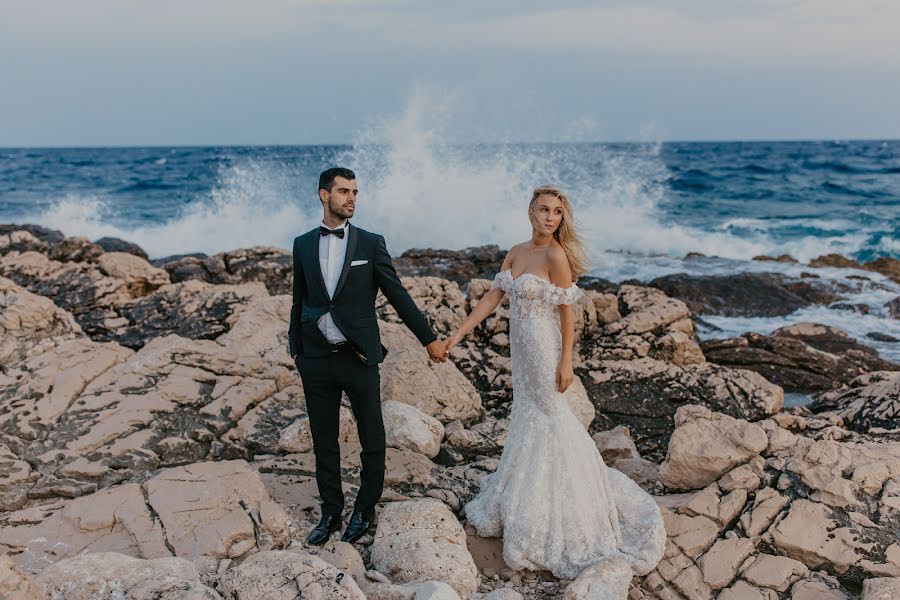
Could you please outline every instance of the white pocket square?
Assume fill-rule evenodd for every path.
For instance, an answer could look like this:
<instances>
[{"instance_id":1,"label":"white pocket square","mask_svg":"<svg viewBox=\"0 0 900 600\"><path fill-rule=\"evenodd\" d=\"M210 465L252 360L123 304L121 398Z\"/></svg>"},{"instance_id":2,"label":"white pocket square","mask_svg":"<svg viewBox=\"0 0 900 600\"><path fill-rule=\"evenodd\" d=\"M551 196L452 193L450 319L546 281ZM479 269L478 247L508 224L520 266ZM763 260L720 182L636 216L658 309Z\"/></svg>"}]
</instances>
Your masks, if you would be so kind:
<instances>
[{"instance_id":1,"label":"white pocket square","mask_svg":"<svg viewBox=\"0 0 900 600\"><path fill-rule=\"evenodd\" d=\"M368 260L353 260L350 265L351 267L356 266L363 265L368 263Z\"/></svg>"}]
</instances>

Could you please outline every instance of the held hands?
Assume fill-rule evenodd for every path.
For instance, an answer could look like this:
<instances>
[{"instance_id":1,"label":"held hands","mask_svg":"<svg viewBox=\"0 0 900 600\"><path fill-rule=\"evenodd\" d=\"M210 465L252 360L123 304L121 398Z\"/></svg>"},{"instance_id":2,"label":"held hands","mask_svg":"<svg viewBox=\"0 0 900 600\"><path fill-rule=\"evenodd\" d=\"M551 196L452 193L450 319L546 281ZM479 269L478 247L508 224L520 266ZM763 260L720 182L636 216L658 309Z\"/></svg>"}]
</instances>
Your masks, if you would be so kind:
<instances>
[{"instance_id":1,"label":"held hands","mask_svg":"<svg viewBox=\"0 0 900 600\"><path fill-rule=\"evenodd\" d=\"M447 342L443 340L435 340L427 345L426 349L431 360L436 363L447 361Z\"/></svg>"},{"instance_id":2,"label":"held hands","mask_svg":"<svg viewBox=\"0 0 900 600\"><path fill-rule=\"evenodd\" d=\"M565 392L571 385L574 379L574 374L571 363L570 361L561 361L558 366L556 376L556 382L558 390L561 393Z\"/></svg>"},{"instance_id":3,"label":"held hands","mask_svg":"<svg viewBox=\"0 0 900 600\"><path fill-rule=\"evenodd\" d=\"M451 349L459 343L463 337L461 333L457 329L446 341L445 358L449 358L450 353Z\"/></svg>"}]
</instances>

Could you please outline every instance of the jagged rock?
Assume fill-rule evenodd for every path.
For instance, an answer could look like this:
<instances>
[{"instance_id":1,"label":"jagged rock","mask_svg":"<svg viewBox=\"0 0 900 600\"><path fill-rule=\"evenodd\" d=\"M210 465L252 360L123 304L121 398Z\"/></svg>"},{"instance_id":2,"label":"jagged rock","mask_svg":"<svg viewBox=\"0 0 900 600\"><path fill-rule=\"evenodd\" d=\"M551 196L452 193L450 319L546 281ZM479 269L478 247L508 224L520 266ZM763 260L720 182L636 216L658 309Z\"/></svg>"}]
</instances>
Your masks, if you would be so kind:
<instances>
[{"instance_id":1,"label":"jagged rock","mask_svg":"<svg viewBox=\"0 0 900 600\"><path fill-rule=\"evenodd\" d=\"M757 420L778 412L783 405L783 391L756 373L704 363L684 368L650 358L635 360L604 360L593 366L584 379L589 395L598 410L592 426L593 432L609 429L621 424L628 426L641 453L646 458L662 460L674 425L674 415L678 407L687 404L699 404L718 412L749 420Z\"/></svg>"},{"instance_id":2,"label":"jagged rock","mask_svg":"<svg viewBox=\"0 0 900 600\"><path fill-rule=\"evenodd\" d=\"M863 267L867 270L877 272L886 276L895 282L900 284L900 260L892 257L881 257L874 260L864 263Z\"/></svg>"},{"instance_id":3,"label":"jagged rock","mask_svg":"<svg viewBox=\"0 0 900 600\"><path fill-rule=\"evenodd\" d=\"M0 553L0 600L48 600L47 592L43 585L35 581L18 567L6 553Z\"/></svg>"},{"instance_id":4,"label":"jagged rock","mask_svg":"<svg viewBox=\"0 0 900 600\"><path fill-rule=\"evenodd\" d=\"M132 254L149 262L148 254L137 244L116 238L106 236L94 241L94 243L106 252L122 252Z\"/></svg>"},{"instance_id":5,"label":"jagged rock","mask_svg":"<svg viewBox=\"0 0 900 600\"><path fill-rule=\"evenodd\" d=\"M591 290L585 290L586 297L593 303L597 317L598 325L602 326L611 323L620 319L621 315L619 311L618 300L617 295L610 293L602 293Z\"/></svg>"},{"instance_id":6,"label":"jagged rock","mask_svg":"<svg viewBox=\"0 0 900 600\"><path fill-rule=\"evenodd\" d=\"M61 342L83 336L82 330L69 313L59 308L49 299L31 293L7 278L0 277L0 368L10 367L26 358L49 350Z\"/></svg>"},{"instance_id":7,"label":"jagged rock","mask_svg":"<svg viewBox=\"0 0 900 600\"><path fill-rule=\"evenodd\" d=\"M668 295L686 303L692 313L696 315L713 314L728 316L784 316L811 303L807 300L788 290L782 284L782 278L776 274L762 273L742 273L731 275L713 275L701 276L682 273L660 277L650 281L648 285L661 289Z\"/></svg>"},{"instance_id":8,"label":"jagged rock","mask_svg":"<svg viewBox=\"0 0 900 600\"><path fill-rule=\"evenodd\" d=\"M254 554L235 567L228 570L219 582L228 600L303 600L307 598L326 600L367 600L365 596L351 575L340 571L323 560L302 551L264 551Z\"/></svg>"},{"instance_id":9,"label":"jagged rock","mask_svg":"<svg viewBox=\"0 0 900 600\"><path fill-rule=\"evenodd\" d=\"M862 375L851 381L848 387L821 394L809 405L809 409L816 413L826 413L838 415L845 426L855 431L866 432L873 428L896 429L900 428L900 371L883 371Z\"/></svg>"},{"instance_id":10,"label":"jagged rock","mask_svg":"<svg viewBox=\"0 0 900 600\"><path fill-rule=\"evenodd\" d=\"M90 600L124 598L132 600L221 600L221 596L201 582L200 575L194 565L188 560L174 557L145 560L134 558L114 552L97 552L67 558L49 566L41 572L39 579L47 588L52 599L79 600Z\"/></svg>"},{"instance_id":11,"label":"jagged rock","mask_svg":"<svg viewBox=\"0 0 900 600\"><path fill-rule=\"evenodd\" d=\"M31 251L22 253L9 253L0 260L0 276L5 276L34 293L51 298L59 306L71 312L90 335L91 331L81 320L94 311L104 311L110 306L118 303L131 301L134 297L129 289L127 281L107 275L96 264L79 262L61 262L52 260L42 253Z\"/></svg>"},{"instance_id":12,"label":"jagged rock","mask_svg":"<svg viewBox=\"0 0 900 600\"><path fill-rule=\"evenodd\" d=\"M702 344L703 351L709 360L718 364L749 369L759 373L768 380L781 386L788 392L804 392L835 389L861 374L872 371L900 369L900 366L879 358L876 351L859 343L839 329L811 323L803 323L782 328L768 336L748 332L737 338L707 341Z\"/></svg>"},{"instance_id":13,"label":"jagged rock","mask_svg":"<svg viewBox=\"0 0 900 600\"><path fill-rule=\"evenodd\" d=\"M463 598L467 598L476 590L478 583L478 573L471 555L466 548L466 537L462 527L453 514L444 504L436 500L425 499L412 501L390 503L380 514L374 542L370 548L372 563L378 571L401 583L422 582L432 580L446 582Z\"/></svg>"},{"instance_id":14,"label":"jagged rock","mask_svg":"<svg viewBox=\"0 0 900 600\"><path fill-rule=\"evenodd\" d=\"M839 589L839 583L834 578L820 572L816 572L812 577L795 583L791 590L791 600L848 600L848 596Z\"/></svg>"},{"instance_id":15,"label":"jagged rock","mask_svg":"<svg viewBox=\"0 0 900 600\"><path fill-rule=\"evenodd\" d=\"M472 422L482 414L481 399L476 389L455 366L452 362L433 363L417 339L402 325L380 322L379 326L383 343L389 351L381 368L381 396L383 400L393 400L409 404L445 423L458 419L466 423Z\"/></svg>"},{"instance_id":16,"label":"jagged rock","mask_svg":"<svg viewBox=\"0 0 900 600\"><path fill-rule=\"evenodd\" d=\"M288 543L288 516L278 504L272 501L258 474L243 460L197 463L165 470L144 484L148 501L165 529L167 541L178 556L210 556L216 558L236 558L257 549L267 550Z\"/></svg>"},{"instance_id":17,"label":"jagged rock","mask_svg":"<svg viewBox=\"0 0 900 600\"><path fill-rule=\"evenodd\" d=\"M803 563L786 557L762 553L755 557L749 564L742 569L742 576L750 583L760 587L773 589L779 592L784 592L796 582L806 577L809 571Z\"/></svg>"},{"instance_id":18,"label":"jagged rock","mask_svg":"<svg viewBox=\"0 0 900 600\"><path fill-rule=\"evenodd\" d=\"M160 522L155 519L138 484L130 483L103 490L88 496L0 515L0 550L12 551L14 560L27 571L38 572L50 564L80 554L86 547L95 552L106 551L117 552L133 557L151 559L171 556Z\"/></svg>"},{"instance_id":19,"label":"jagged rock","mask_svg":"<svg viewBox=\"0 0 900 600\"><path fill-rule=\"evenodd\" d=\"M138 298L145 296L164 285L170 284L170 280L166 271L154 267L144 259L129 253L118 252L100 254L96 260L101 270L108 276L124 280L132 296Z\"/></svg>"},{"instance_id":20,"label":"jagged rock","mask_svg":"<svg viewBox=\"0 0 900 600\"><path fill-rule=\"evenodd\" d=\"M169 280L165 272L154 268L138 257L124 253L102 254L96 263L54 261L39 252L9 253L0 262L0 273L34 293L51 298L57 305L71 312L86 333L97 341L115 340L130 347L138 348L150 338L172 332L188 337L199 339L215 337L228 330L228 321L238 306L253 297L268 294L261 284L229 287L204 285L198 282L175 285L162 285Z\"/></svg>"},{"instance_id":21,"label":"jagged rock","mask_svg":"<svg viewBox=\"0 0 900 600\"><path fill-rule=\"evenodd\" d=\"M105 253L103 249L99 246L82 237L69 237L51 246L47 252L49 259L64 262L94 262Z\"/></svg>"},{"instance_id":22,"label":"jagged rock","mask_svg":"<svg viewBox=\"0 0 900 600\"><path fill-rule=\"evenodd\" d=\"M444 436L444 427L439 420L429 416L411 405L391 400L387 400L382 403L382 410L385 427L387 445L395 448L406 449L422 454L430 458L434 458L440 450L440 444Z\"/></svg>"},{"instance_id":23,"label":"jagged rock","mask_svg":"<svg viewBox=\"0 0 900 600\"><path fill-rule=\"evenodd\" d=\"M609 463L609 466L621 472L637 484L646 491L650 492L655 491L660 482L659 477L659 466L651 461L639 457L637 458L622 458Z\"/></svg>"},{"instance_id":24,"label":"jagged rock","mask_svg":"<svg viewBox=\"0 0 900 600\"><path fill-rule=\"evenodd\" d=\"M221 253L211 257L202 254L168 257L152 261L152 265L166 269L174 283L196 280L217 285L226 284L234 285L257 282L264 284L271 295L290 294L293 278L292 270L293 266L291 252L280 248L259 246Z\"/></svg>"},{"instance_id":25,"label":"jagged rock","mask_svg":"<svg viewBox=\"0 0 900 600\"><path fill-rule=\"evenodd\" d=\"M900 577L892 577L890 578L873 578L864 581L861 600L895 600L900 597Z\"/></svg>"},{"instance_id":26,"label":"jagged rock","mask_svg":"<svg viewBox=\"0 0 900 600\"><path fill-rule=\"evenodd\" d=\"M34 226L35 230L29 230L28 226L4 225L0 224L0 255L12 252L26 252L30 251L45 252L52 245L65 238L61 233Z\"/></svg>"},{"instance_id":27,"label":"jagged rock","mask_svg":"<svg viewBox=\"0 0 900 600\"><path fill-rule=\"evenodd\" d=\"M399 274L406 276L432 276L447 279L461 285L477 278L485 278L492 279L499 271L506 253L493 244L479 247L471 247L459 251L423 249L410 249L394 259L393 263Z\"/></svg>"},{"instance_id":28,"label":"jagged rock","mask_svg":"<svg viewBox=\"0 0 900 600\"><path fill-rule=\"evenodd\" d=\"M761 589L751 585L745 581L739 580L731 587L723 591L718 597L719 600L778 600L778 595L772 590Z\"/></svg>"},{"instance_id":29,"label":"jagged rock","mask_svg":"<svg viewBox=\"0 0 900 600\"><path fill-rule=\"evenodd\" d=\"M720 590L731 584L745 560L753 553L755 546L751 540L736 536L717 540L710 549L699 561L704 581L712 590Z\"/></svg>"},{"instance_id":30,"label":"jagged rock","mask_svg":"<svg viewBox=\"0 0 900 600\"><path fill-rule=\"evenodd\" d=\"M82 320L94 339L113 340L128 347L138 349L152 339L171 333L190 339L213 339L228 331L230 325L244 306L252 301L267 296L265 288L260 283L255 283L232 286L223 285L215 286L196 281L163 286L152 294L131 302L119 304L111 308L111 313L98 313Z\"/></svg>"},{"instance_id":31,"label":"jagged rock","mask_svg":"<svg viewBox=\"0 0 900 600\"><path fill-rule=\"evenodd\" d=\"M620 425L608 431L603 431L599 432L593 436L593 440L597 446L605 463L610 464L620 459L633 459L640 458L637 448L632 439L628 427Z\"/></svg>"},{"instance_id":32,"label":"jagged rock","mask_svg":"<svg viewBox=\"0 0 900 600\"><path fill-rule=\"evenodd\" d=\"M763 428L725 415L714 413L701 406L689 405L678 409L675 416L676 429L672 435L668 453L660 469L660 478L666 486L676 489L697 489L711 483L736 466L745 463L766 449L768 440Z\"/></svg>"},{"instance_id":33,"label":"jagged rock","mask_svg":"<svg viewBox=\"0 0 900 600\"><path fill-rule=\"evenodd\" d=\"M832 253L825 255L821 255L809 261L809 266L816 268L828 267L843 268L852 268L861 269L863 268L861 264L838 254Z\"/></svg>"},{"instance_id":34,"label":"jagged rock","mask_svg":"<svg viewBox=\"0 0 900 600\"><path fill-rule=\"evenodd\" d=\"M626 600L628 596L628 591L632 576L632 569L627 561L620 559L600 560L586 569L567 587L562 600Z\"/></svg>"}]
</instances>

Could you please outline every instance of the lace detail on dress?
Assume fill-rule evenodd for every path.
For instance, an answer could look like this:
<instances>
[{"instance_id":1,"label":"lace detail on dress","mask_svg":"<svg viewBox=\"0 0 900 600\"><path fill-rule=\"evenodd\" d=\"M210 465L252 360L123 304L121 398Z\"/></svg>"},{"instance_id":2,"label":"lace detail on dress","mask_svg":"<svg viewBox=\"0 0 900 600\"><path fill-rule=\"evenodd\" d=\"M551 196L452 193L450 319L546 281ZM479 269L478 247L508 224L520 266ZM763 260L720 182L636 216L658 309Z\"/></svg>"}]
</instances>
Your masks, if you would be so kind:
<instances>
[{"instance_id":1,"label":"lace detail on dress","mask_svg":"<svg viewBox=\"0 0 900 600\"><path fill-rule=\"evenodd\" d=\"M509 294L513 397L508 438L496 472L484 478L480 492L466 507L466 517L482 536L503 537L504 560L513 569L550 570L559 578L575 579L582 570L604 558L624 558L640 576L652 571L663 555L666 538L661 513L651 496L620 472L606 467L594 442L569 408L566 398L556 390L555 375L562 347L557 305L574 303L584 294L575 286L563 289L538 276L529 273L513 279L508 270L500 272L493 284Z\"/></svg>"},{"instance_id":2,"label":"lace detail on dress","mask_svg":"<svg viewBox=\"0 0 900 600\"><path fill-rule=\"evenodd\" d=\"M509 269L498 273L492 284L491 289L501 288L510 297L510 319L551 318L558 315L558 305L565 304L574 304L585 294L574 284L567 288L560 288L551 282L538 275L531 273L524 273L515 279Z\"/></svg>"}]
</instances>

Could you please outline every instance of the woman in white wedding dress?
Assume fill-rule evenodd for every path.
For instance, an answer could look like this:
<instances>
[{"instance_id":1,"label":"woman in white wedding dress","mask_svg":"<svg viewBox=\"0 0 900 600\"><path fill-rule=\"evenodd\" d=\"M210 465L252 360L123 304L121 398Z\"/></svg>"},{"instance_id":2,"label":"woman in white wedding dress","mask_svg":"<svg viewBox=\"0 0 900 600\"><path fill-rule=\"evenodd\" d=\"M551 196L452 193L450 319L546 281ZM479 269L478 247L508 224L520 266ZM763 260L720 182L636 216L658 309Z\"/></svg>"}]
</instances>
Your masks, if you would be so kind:
<instances>
[{"instance_id":1,"label":"woman in white wedding dress","mask_svg":"<svg viewBox=\"0 0 900 600\"><path fill-rule=\"evenodd\" d=\"M512 363L513 399L507 440L496 472L484 478L480 493L464 507L467 519L482 537L503 537L503 559L512 569L548 570L560 578L575 579L583 569L605 559L623 559L640 575L650 572L662 558L666 537L661 514L652 498L625 475L605 465L593 440L569 407L563 394L573 381L574 314L571 306L584 294L573 283L586 269L586 259L573 225L572 208L564 192L554 187L546 186L535 189L528 209L533 231L532 239L510 249L492 287L448 341L448 351L496 309L506 294L510 299L510 343Z\"/></svg>"}]
</instances>

